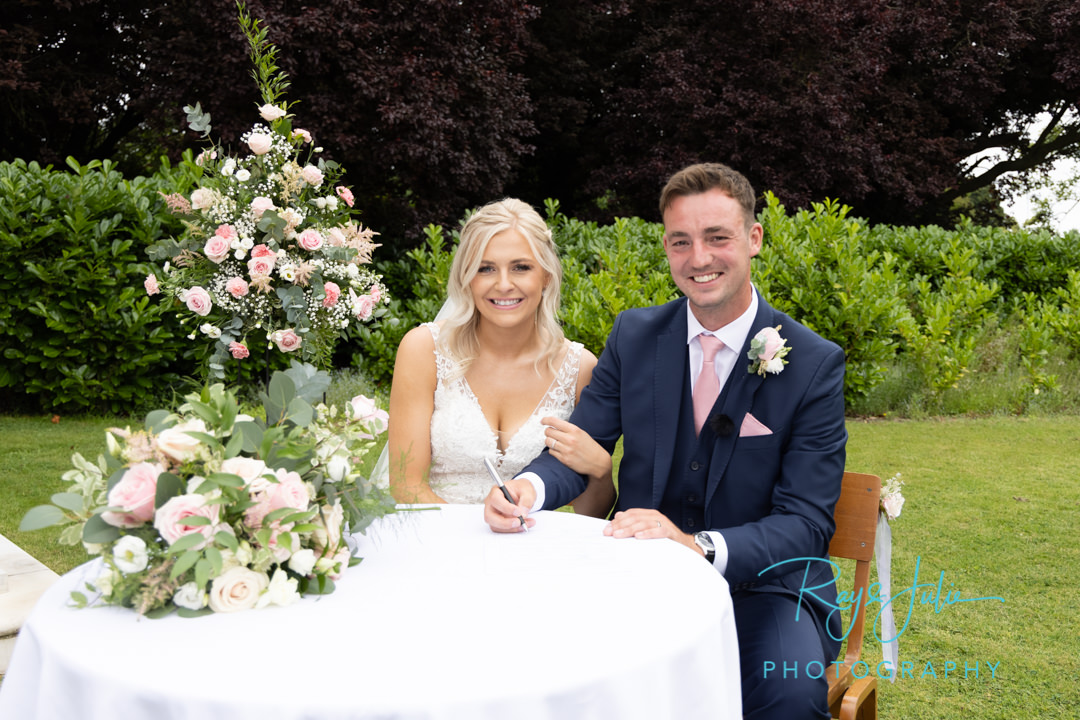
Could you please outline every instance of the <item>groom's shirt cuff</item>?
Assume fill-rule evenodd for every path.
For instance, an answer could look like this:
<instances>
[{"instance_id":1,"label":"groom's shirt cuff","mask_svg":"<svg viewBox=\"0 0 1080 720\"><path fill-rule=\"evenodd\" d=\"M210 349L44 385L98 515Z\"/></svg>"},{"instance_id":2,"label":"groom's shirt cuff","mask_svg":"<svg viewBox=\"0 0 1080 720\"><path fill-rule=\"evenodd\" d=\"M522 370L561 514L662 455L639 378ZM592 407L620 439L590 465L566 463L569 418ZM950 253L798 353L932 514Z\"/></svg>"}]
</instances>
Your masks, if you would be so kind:
<instances>
[{"instance_id":1,"label":"groom's shirt cuff","mask_svg":"<svg viewBox=\"0 0 1080 720\"><path fill-rule=\"evenodd\" d=\"M544 482L536 473L530 472L526 472L514 477L517 479L526 479L532 484L536 493L536 498L534 504L529 510L530 514L538 511L543 508L544 502L546 498L546 494Z\"/></svg>"},{"instance_id":2,"label":"groom's shirt cuff","mask_svg":"<svg viewBox=\"0 0 1080 720\"><path fill-rule=\"evenodd\" d=\"M728 561L729 553L723 534L717 531L707 531L707 535L712 539L715 547L715 556L713 562L714 567L723 575L726 571L726 566Z\"/></svg>"}]
</instances>

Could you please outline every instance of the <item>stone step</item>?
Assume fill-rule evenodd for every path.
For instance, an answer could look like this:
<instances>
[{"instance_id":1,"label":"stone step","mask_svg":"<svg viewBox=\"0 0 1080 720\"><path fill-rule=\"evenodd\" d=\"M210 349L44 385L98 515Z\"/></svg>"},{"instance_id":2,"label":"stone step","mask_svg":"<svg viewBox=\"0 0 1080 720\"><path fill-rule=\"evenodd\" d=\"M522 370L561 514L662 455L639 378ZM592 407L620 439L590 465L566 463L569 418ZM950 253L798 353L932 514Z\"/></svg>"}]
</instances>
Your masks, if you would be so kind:
<instances>
[{"instance_id":1,"label":"stone step","mask_svg":"<svg viewBox=\"0 0 1080 720\"><path fill-rule=\"evenodd\" d=\"M40 596L58 578L57 574L38 561L4 536L0 534L0 675L6 673L14 647L15 639L23 623Z\"/></svg>"}]
</instances>

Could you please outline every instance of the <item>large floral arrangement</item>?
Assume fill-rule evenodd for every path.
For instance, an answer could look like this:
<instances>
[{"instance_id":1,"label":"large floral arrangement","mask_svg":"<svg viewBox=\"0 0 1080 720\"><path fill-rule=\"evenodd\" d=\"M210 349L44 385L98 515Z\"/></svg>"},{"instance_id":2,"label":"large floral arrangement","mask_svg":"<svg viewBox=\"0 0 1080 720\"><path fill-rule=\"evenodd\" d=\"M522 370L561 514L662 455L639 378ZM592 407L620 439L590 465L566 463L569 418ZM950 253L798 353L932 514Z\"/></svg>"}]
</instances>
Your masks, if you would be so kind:
<instances>
[{"instance_id":1,"label":"large floral arrangement","mask_svg":"<svg viewBox=\"0 0 1080 720\"><path fill-rule=\"evenodd\" d=\"M223 378L227 363L275 352L294 354L321 367L328 367L335 342L355 324L367 322L384 314L389 298L379 276L369 268L376 234L356 221L352 190L339 183L343 171L336 163L322 159L309 131L294 127L294 116L282 97L289 83L275 64L276 48L266 40L266 31L240 7L240 24L248 40L263 103L258 109L261 120L240 137L242 151L234 155L210 139L210 116L197 105L185 108L190 126L210 143L197 157L185 160L198 179L197 188L187 196L175 194L165 197L170 208L183 217L186 230L181 239L169 238L150 248L151 259L164 262L163 276L148 275L145 285L148 295L164 293L191 324L190 340L202 336L214 344L208 367L211 377Z\"/></svg>"},{"instance_id":2,"label":"large floral arrangement","mask_svg":"<svg viewBox=\"0 0 1080 720\"><path fill-rule=\"evenodd\" d=\"M72 469L62 477L71 487L25 515L20 530L67 524L60 536L61 543L84 544L90 553L101 556L100 572L72 596L79 606L99 603L129 607L143 614L226 612L294 603L304 593L332 593L335 581L355 561L349 549L349 533L363 530L374 519L395 511L392 498L359 475L358 466L389 419L370 399L359 396L340 409L320 402L330 377L309 365L295 364L289 371L275 373L262 397L266 420L241 414L235 395L218 383L188 397L175 413L163 410L148 414L143 428L111 428L106 435L108 451L92 463L75 453Z\"/></svg>"}]
</instances>

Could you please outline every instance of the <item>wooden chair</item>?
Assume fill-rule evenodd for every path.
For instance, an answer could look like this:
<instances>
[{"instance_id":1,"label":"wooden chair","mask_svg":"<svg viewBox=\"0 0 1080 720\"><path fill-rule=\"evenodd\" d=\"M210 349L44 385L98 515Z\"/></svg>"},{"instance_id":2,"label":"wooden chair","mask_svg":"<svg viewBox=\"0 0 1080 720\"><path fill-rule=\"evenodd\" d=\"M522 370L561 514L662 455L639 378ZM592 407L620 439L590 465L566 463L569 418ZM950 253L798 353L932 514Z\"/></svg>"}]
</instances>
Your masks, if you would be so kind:
<instances>
[{"instance_id":1,"label":"wooden chair","mask_svg":"<svg viewBox=\"0 0 1080 720\"><path fill-rule=\"evenodd\" d=\"M881 485L879 476L850 472L844 472L842 490L834 512L836 528L829 550L831 557L856 560L853 595L862 599L847 639L845 655L841 666L829 666L827 673L829 682L828 701L832 717L844 720L877 720L877 679L873 672L862 678L855 677L851 669L860 658L866 618L866 603L870 580L870 564L873 556Z\"/></svg>"}]
</instances>

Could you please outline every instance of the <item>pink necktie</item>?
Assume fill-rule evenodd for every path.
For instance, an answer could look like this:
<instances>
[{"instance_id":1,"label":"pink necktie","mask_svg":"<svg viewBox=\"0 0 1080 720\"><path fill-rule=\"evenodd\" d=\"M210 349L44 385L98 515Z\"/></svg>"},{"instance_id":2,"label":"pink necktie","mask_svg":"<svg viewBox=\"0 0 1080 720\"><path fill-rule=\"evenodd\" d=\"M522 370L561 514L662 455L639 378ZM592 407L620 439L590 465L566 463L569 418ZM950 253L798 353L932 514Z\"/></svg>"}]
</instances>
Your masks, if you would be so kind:
<instances>
[{"instance_id":1,"label":"pink necktie","mask_svg":"<svg viewBox=\"0 0 1080 720\"><path fill-rule=\"evenodd\" d=\"M694 412L695 430L698 436L719 394L720 388L714 365L714 360L717 353L724 346L723 342L714 336L701 333L698 337L703 351L703 365L694 387L692 396Z\"/></svg>"}]
</instances>

